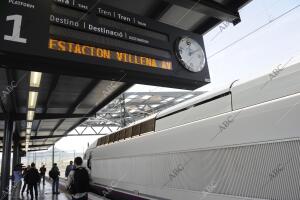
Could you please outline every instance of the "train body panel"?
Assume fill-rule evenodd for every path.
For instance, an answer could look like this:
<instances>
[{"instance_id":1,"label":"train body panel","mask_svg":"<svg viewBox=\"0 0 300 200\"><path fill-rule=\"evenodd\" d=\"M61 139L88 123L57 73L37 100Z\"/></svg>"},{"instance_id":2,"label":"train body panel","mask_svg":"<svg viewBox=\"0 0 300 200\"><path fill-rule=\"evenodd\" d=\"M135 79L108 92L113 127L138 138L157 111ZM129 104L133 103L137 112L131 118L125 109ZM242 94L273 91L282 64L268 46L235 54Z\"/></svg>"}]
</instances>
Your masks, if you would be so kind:
<instances>
[{"instance_id":1,"label":"train body panel","mask_svg":"<svg viewBox=\"0 0 300 200\"><path fill-rule=\"evenodd\" d=\"M93 146L87 150L86 157L91 161L91 173L94 185L110 188L108 197L112 199L118 199L118 194L125 193L131 197L121 199L168 199L179 200L186 199L190 200L209 199L285 199L296 200L300 199L300 158L300 125L298 118L300 110L300 64L298 60L272 79L267 75L245 83L235 83L227 89L208 94L204 98L200 97L157 114L155 130L129 139L120 140L113 143Z\"/></svg>"}]
</instances>

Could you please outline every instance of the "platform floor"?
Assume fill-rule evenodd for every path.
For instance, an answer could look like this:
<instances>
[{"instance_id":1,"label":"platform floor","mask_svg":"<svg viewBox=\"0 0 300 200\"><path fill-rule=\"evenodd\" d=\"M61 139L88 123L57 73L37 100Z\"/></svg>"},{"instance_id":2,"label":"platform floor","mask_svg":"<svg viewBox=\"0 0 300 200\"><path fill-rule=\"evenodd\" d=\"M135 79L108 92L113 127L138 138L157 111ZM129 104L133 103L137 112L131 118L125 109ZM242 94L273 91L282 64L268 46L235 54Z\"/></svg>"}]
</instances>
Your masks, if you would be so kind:
<instances>
[{"instance_id":1,"label":"platform floor","mask_svg":"<svg viewBox=\"0 0 300 200\"><path fill-rule=\"evenodd\" d=\"M52 193L52 186L50 182L46 181L46 185L40 184L38 187L39 196L38 194L38 200L71 200L71 196L64 191L60 190L60 194L57 195L53 194ZM18 192L16 189L10 196L9 200L31 200L31 198L30 194L27 194L26 191L25 191L22 196L21 192L18 196Z\"/></svg>"},{"instance_id":2,"label":"platform floor","mask_svg":"<svg viewBox=\"0 0 300 200\"><path fill-rule=\"evenodd\" d=\"M57 194L52 194L52 184L51 182L47 180L45 185L41 184L38 187L39 194L38 196L38 200L70 200L72 199L70 194L67 193L65 189L64 191L64 180L60 181L60 190L59 188L60 194L56 195ZM29 193L27 196L26 190L23 195L16 190L9 195L9 200L31 200L31 197ZM99 196L95 194L89 193L89 200L110 200Z\"/></svg>"}]
</instances>

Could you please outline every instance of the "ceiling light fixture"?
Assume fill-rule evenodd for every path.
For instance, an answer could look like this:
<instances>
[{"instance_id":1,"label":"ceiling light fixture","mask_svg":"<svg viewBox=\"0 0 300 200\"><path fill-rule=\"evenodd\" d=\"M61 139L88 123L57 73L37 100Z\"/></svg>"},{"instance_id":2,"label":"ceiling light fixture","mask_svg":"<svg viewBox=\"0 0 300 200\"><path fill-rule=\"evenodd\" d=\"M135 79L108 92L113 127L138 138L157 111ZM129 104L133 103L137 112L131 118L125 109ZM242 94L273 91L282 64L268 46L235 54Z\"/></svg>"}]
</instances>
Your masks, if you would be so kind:
<instances>
[{"instance_id":1,"label":"ceiling light fixture","mask_svg":"<svg viewBox=\"0 0 300 200\"><path fill-rule=\"evenodd\" d=\"M28 108L31 109L35 109L36 107L37 100L38 96L38 92L36 92L30 91L29 93L28 104Z\"/></svg>"},{"instance_id":2,"label":"ceiling light fixture","mask_svg":"<svg viewBox=\"0 0 300 200\"><path fill-rule=\"evenodd\" d=\"M34 113L35 115L34 111L29 110L27 114L27 120L29 121L33 121L34 117Z\"/></svg>"},{"instance_id":3,"label":"ceiling light fixture","mask_svg":"<svg viewBox=\"0 0 300 200\"><path fill-rule=\"evenodd\" d=\"M30 87L40 87L40 85L42 73L38 72L31 72L30 77Z\"/></svg>"}]
</instances>

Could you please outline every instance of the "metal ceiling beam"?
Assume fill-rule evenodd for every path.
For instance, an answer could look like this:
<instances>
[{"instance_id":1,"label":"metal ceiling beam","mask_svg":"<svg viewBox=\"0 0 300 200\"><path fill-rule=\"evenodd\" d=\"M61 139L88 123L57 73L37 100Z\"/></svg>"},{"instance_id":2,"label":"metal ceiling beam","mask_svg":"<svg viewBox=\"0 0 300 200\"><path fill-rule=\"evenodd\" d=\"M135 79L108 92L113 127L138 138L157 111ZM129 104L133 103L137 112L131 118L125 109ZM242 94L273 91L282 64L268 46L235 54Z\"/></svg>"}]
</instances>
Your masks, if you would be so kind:
<instances>
[{"instance_id":1,"label":"metal ceiling beam","mask_svg":"<svg viewBox=\"0 0 300 200\"><path fill-rule=\"evenodd\" d=\"M57 86L59 79L60 76L57 74L53 77L49 91L47 95L45 105L46 103L46 105L43 110L42 114L45 114L47 112L50 102L51 97ZM36 136L38 132L40 127L41 121L40 119L39 121L36 128L35 133Z\"/></svg>"},{"instance_id":2,"label":"metal ceiling beam","mask_svg":"<svg viewBox=\"0 0 300 200\"><path fill-rule=\"evenodd\" d=\"M99 80L95 79L92 79L91 81L85 88L81 93L79 96L70 108L68 109L67 114L70 115L75 112L76 108L90 93L91 92L96 88L99 83ZM61 119L53 129L51 133L52 136L54 133L62 123L63 123L64 119ZM88 116L90 115L85 115Z\"/></svg>"},{"instance_id":3,"label":"metal ceiling beam","mask_svg":"<svg viewBox=\"0 0 300 200\"><path fill-rule=\"evenodd\" d=\"M15 82L15 88L10 88L12 89L8 95L11 103L12 108L10 110L11 112L16 113L19 106L18 107L17 99L18 99L17 95L16 90L21 81L28 75L28 72L24 72L26 73L18 80L16 78L16 73L14 69L6 69L6 73L7 77L8 85L11 86L13 85L13 82ZM13 143L15 144L19 143L20 136L21 132L21 122L17 121L13 118L14 116L12 115L12 120L16 121L15 122L15 127L16 129L13 133ZM6 98L8 98L7 96Z\"/></svg>"},{"instance_id":4,"label":"metal ceiling beam","mask_svg":"<svg viewBox=\"0 0 300 200\"><path fill-rule=\"evenodd\" d=\"M228 8L222 4L211 0L202 0L198 1L194 0L163 0L165 1L171 4L172 4L186 8L186 9L195 11L208 16L209 17L213 17L221 20L230 22L235 23L235 21L239 20L240 18L239 14L236 10L232 10Z\"/></svg>"},{"instance_id":5,"label":"metal ceiling beam","mask_svg":"<svg viewBox=\"0 0 300 200\"><path fill-rule=\"evenodd\" d=\"M44 136L33 136L29 139L34 140L50 139L51 139L66 137L70 137L85 136L97 136L106 135L108 134L103 134L100 133L96 134L74 134L64 135L60 135ZM25 142L26 137L25 139L25 137L21 137L20 140L21 142ZM4 138L0 137L1 140L4 140L2 139Z\"/></svg>"},{"instance_id":6,"label":"metal ceiling beam","mask_svg":"<svg viewBox=\"0 0 300 200\"><path fill-rule=\"evenodd\" d=\"M125 84L118 89L110 96L107 98L102 102L92 109L88 114L89 115L95 115L99 110L103 108L107 105L122 93L128 89L133 85L131 84ZM66 135L82 123L87 119L81 119L78 123L69 128L65 133L65 135Z\"/></svg>"},{"instance_id":7,"label":"metal ceiling beam","mask_svg":"<svg viewBox=\"0 0 300 200\"><path fill-rule=\"evenodd\" d=\"M49 113L45 113L41 114L37 113L36 115L35 113L35 120L49 120L54 119L52 120L64 119L85 118L94 117L94 115L78 114L67 114ZM17 121L20 120L26 120L26 114L22 114L18 113L17 114L13 114L13 119ZM0 114L0 120L5 120L6 116L5 114Z\"/></svg>"},{"instance_id":8,"label":"metal ceiling beam","mask_svg":"<svg viewBox=\"0 0 300 200\"><path fill-rule=\"evenodd\" d=\"M43 144L41 145L30 145L29 148L43 147L49 147L53 145L54 144ZM22 148L25 148L25 145L21 145Z\"/></svg>"},{"instance_id":9,"label":"metal ceiling beam","mask_svg":"<svg viewBox=\"0 0 300 200\"><path fill-rule=\"evenodd\" d=\"M31 150L29 148L28 152L32 152L41 151L48 150L50 148L41 148L43 149Z\"/></svg>"},{"instance_id":10,"label":"metal ceiling beam","mask_svg":"<svg viewBox=\"0 0 300 200\"><path fill-rule=\"evenodd\" d=\"M17 112L17 108L16 97L15 88L11 88L13 89L8 93L10 94L6 95L6 99L8 99L11 101L6 101L7 107L5 108L8 108L10 113L15 113ZM12 69L6 69L7 82L7 86L11 86L13 81L14 81L13 78L13 74ZM8 103L9 102L11 103Z\"/></svg>"}]
</instances>

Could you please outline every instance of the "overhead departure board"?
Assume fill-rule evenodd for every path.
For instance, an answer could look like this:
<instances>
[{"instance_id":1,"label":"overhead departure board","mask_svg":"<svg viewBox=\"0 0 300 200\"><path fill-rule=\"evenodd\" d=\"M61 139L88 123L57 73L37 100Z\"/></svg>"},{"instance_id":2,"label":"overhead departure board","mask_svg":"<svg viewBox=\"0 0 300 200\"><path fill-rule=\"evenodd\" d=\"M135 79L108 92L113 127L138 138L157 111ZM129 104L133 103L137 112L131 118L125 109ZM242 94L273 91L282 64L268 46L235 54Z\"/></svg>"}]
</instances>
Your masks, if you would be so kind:
<instances>
[{"instance_id":1,"label":"overhead departure board","mask_svg":"<svg viewBox=\"0 0 300 200\"><path fill-rule=\"evenodd\" d=\"M210 82L205 50L202 36L191 32L182 30L162 23L102 4L101 1L92 0L0 0L0 64L10 67L54 73L59 73L126 82L161 86L186 89L195 89Z\"/></svg>"}]
</instances>

